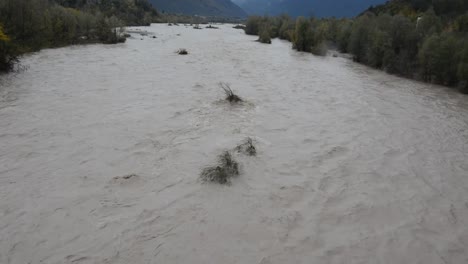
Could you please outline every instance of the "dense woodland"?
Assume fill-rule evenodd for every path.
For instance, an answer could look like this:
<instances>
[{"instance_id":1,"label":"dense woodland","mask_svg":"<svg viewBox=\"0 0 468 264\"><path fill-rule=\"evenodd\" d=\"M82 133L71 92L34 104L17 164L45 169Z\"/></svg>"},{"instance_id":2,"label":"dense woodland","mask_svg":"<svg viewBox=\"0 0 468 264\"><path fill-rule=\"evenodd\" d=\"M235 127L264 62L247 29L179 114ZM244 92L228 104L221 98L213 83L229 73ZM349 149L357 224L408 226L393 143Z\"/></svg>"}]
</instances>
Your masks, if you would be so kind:
<instances>
[{"instance_id":1,"label":"dense woodland","mask_svg":"<svg viewBox=\"0 0 468 264\"><path fill-rule=\"evenodd\" d=\"M325 55L327 47L336 47L339 51L352 54L355 61L395 74L430 82L459 88L463 93L468 93L468 0L394 0L380 6L370 8L359 16L353 19L325 19L303 18L292 19L285 15L277 17L250 17L246 24L245 33L259 36L259 42L269 43L271 38L279 38L291 41L293 48L299 51L311 52L317 55Z\"/></svg>"},{"instance_id":2,"label":"dense woodland","mask_svg":"<svg viewBox=\"0 0 468 264\"><path fill-rule=\"evenodd\" d=\"M12 70L20 55L24 53L51 47L57 47L74 44L99 42L104 43L114 43L126 41L116 29L122 26L131 25L147 25L158 19L158 13L147 0L0 0L0 72Z\"/></svg>"}]
</instances>

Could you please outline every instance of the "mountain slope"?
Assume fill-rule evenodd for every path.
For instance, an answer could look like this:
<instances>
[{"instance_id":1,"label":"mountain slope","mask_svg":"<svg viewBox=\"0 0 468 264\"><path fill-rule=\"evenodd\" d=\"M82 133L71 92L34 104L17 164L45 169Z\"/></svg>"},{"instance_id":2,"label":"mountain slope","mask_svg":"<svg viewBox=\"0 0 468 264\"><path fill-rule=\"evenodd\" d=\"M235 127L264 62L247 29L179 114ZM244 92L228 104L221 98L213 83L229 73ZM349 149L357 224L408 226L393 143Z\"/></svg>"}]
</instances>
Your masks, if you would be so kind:
<instances>
[{"instance_id":1,"label":"mountain slope","mask_svg":"<svg viewBox=\"0 0 468 264\"><path fill-rule=\"evenodd\" d=\"M366 11L370 11L376 14L385 13L391 14L393 15L398 14L402 14L410 12L416 13L417 12L424 12L431 8L432 8L437 15L440 16L452 17L453 18L468 11L468 1L464 0L436 0L438 1L430 0L392 0L384 4L370 8Z\"/></svg>"},{"instance_id":2,"label":"mountain slope","mask_svg":"<svg viewBox=\"0 0 468 264\"><path fill-rule=\"evenodd\" d=\"M56 3L64 7L87 11L92 11L93 14L96 10L108 17L115 16L123 21L128 26L132 26L147 25L154 21L158 14L157 10L154 8L148 0L136 0L132 1L124 0L108 0L104 1L88 0L49 0L50 4ZM39 1L41 0L28 0L30 2Z\"/></svg>"},{"instance_id":3,"label":"mountain slope","mask_svg":"<svg viewBox=\"0 0 468 264\"><path fill-rule=\"evenodd\" d=\"M383 3L387 0L362 0L358 1L342 0L329 0L325 1L321 0L291 0L287 1L283 0L233 0L237 3L249 14L264 15L276 15L286 13L293 17L302 16L331 17L351 17L357 15L370 6Z\"/></svg>"},{"instance_id":4,"label":"mountain slope","mask_svg":"<svg viewBox=\"0 0 468 264\"><path fill-rule=\"evenodd\" d=\"M153 5L160 11L164 13L177 13L191 15L211 16L226 17L246 17L247 15L245 11L241 8L229 0L150 0Z\"/></svg>"}]
</instances>

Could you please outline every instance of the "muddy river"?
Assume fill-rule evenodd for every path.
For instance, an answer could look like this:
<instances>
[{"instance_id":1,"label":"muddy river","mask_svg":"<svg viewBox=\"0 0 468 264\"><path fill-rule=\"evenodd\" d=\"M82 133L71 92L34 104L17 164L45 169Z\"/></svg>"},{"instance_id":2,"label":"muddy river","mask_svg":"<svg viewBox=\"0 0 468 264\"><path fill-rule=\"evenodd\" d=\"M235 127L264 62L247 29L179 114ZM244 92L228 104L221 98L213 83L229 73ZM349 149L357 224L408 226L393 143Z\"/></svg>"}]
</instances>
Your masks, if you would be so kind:
<instances>
[{"instance_id":1,"label":"muddy river","mask_svg":"<svg viewBox=\"0 0 468 264\"><path fill-rule=\"evenodd\" d=\"M153 25L139 30L150 32L145 36L135 33L125 44L76 46L42 51L22 58L27 71L3 78L0 90L0 263L12 264L39 263L49 264L76 263L80 264L179 263L201 264L368 263L409 264L468 263L468 97L443 87L407 80L365 67L342 57L320 57L293 51L290 43L275 39L271 45L261 44L230 25L200 30L182 26ZM231 149L247 137L252 137L257 148L257 156L251 157L234 153L243 173L228 186L200 182L200 170L215 162L218 154ZM220 82L228 83L248 103L238 106L224 103ZM187 48L189 55L181 56L174 53L180 48Z\"/></svg>"}]
</instances>

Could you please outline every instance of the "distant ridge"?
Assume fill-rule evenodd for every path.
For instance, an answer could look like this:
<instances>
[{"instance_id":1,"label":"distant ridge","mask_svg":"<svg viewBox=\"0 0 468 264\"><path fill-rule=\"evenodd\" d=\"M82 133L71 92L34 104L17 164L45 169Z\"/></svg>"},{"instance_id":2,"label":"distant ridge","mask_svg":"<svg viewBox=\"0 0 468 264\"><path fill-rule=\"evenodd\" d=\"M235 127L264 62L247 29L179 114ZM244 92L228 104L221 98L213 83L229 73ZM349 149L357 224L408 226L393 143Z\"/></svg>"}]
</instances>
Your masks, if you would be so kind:
<instances>
[{"instance_id":1,"label":"distant ridge","mask_svg":"<svg viewBox=\"0 0 468 264\"><path fill-rule=\"evenodd\" d=\"M247 16L247 13L240 7L229 0L150 0L154 7L158 10L163 13L185 14L188 15L212 16L221 17L232 17L243 18Z\"/></svg>"},{"instance_id":2,"label":"distant ridge","mask_svg":"<svg viewBox=\"0 0 468 264\"><path fill-rule=\"evenodd\" d=\"M386 2L386 0L286 0L232 0L237 3L250 15L277 15L285 13L293 17L302 16L329 17L352 17L356 16L371 6L381 4Z\"/></svg>"}]
</instances>

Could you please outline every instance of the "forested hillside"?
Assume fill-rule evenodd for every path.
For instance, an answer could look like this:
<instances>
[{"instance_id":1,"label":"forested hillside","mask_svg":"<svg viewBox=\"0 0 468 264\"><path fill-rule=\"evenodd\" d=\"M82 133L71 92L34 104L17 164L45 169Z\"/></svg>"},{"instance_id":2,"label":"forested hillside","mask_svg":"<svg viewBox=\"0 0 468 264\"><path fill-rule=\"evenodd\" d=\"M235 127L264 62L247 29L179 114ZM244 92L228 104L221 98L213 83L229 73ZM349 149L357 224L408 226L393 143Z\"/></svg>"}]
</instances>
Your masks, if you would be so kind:
<instances>
[{"instance_id":1,"label":"forested hillside","mask_svg":"<svg viewBox=\"0 0 468 264\"><path fill-rule=\"evenodd\" d=\"M324 54L326 44L331 44L343 52L352 54L355 61L361 63L396 74L425 81L459 88L463 92L468 93L468 2L464 0L393 0L383 5L371 8L354 19L328 19L300 18L294 20L286 16L276 17L250 17L246 26L246 34L260 35L260 40L278 37L292 41L294 48L300 51L308 51L319 55Z\"/></svg>"},{"instance_id":2,"label":"forested hillside","mask_svg":"<svg viewBox=\"0 0 468 264\"><path fill-rule=\"evenodd\" d=\"M392 15L402 14L408 16L414 15L418 13L425 12L431 9L439 16L451 16L463 14L467 10L468 6L468 1L464 0L391 0L384 4L372 7L365 11L370 11L376 14L382 14L384 13Z\"/></svg>"},{"instance_id":3,"label":"forested hillside","mask_svg":"<svg viewBox=\"0 0 468 264\"><path fill-rule=\"evenodd\" d=\"M361 0L357 1L345 0L290 0L286 1L282 0L233 0L236 2L250 15L273 15L287 14L293 17L303 16L326 17L352 17L357 15L370 6L384 3L386 0Z\"/></svg>"},{"instance_id":4,"label":"forested hillside","mask_svg":"<svg viewBox=\"0 0 468 264\"><path fill-rule=\"evenodd\" d=\"M154 21L154 17L158 17L158 13L148 0L104 0L56 0L57 3L63 6L77 9L93 13L99 12L108 17L115 16L124 22L126 25L133 26L147 25Z\"/></svg>"},{"instance_id":5,"label":"forested hillside","mask_svg":"<svg viewBox=\"0 0 468 264\"><path fill-rule=\"evenodd\" d=\"M150 0L153 5L157 7L161 12L166 13L178 14L191 15L206 16L215 17L232 17L243 18L247 17L247 13L238 6L229 0L169 0Z\"/></svg>"},{"instance_id":6,"label":"forested hillside","mask_svg":"<svg viewBox=\"0 0 468 264\"><path fill-rule=\"evenodd\" d=\"M117 43L125 40L118 34L116 28L127 25L146 25L157 19L158 13L147 0L15 0L0 0L0 72L12 70L19 55L44 48L51 47L56 47L73 44L97 42L108 43Z\"/></svg>"}]
</instances>

